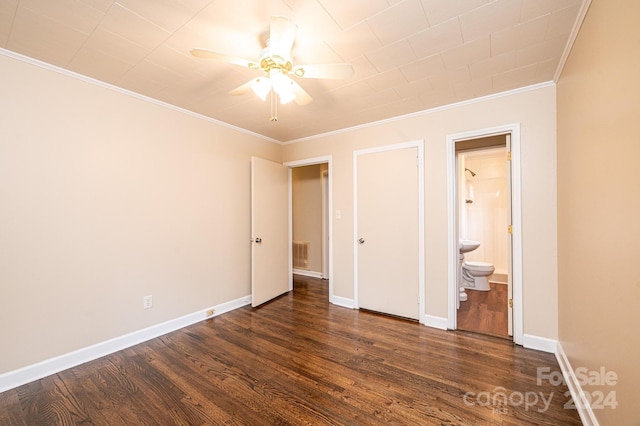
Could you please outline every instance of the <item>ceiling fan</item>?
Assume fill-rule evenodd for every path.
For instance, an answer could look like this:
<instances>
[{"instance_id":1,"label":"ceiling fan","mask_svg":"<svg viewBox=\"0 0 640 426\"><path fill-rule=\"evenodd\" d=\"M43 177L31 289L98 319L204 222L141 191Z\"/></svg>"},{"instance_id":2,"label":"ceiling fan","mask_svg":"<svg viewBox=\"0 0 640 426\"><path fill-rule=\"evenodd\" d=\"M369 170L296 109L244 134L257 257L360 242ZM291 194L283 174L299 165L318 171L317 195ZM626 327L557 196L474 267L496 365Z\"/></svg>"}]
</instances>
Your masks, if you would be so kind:
<instances>
[{"instance_id":1,"label":"ceiling fan","mask_svg":"<svg viewBox=\"0 0 640 426\"><path fill-rule=\"evenodd\" d=\"M297 26L288 18L280 16L272 16L269 33L264 38L264 47L259 57L255 61L211 51L206 49L191 49L191 54L197 57L217 60L262 71L262 75L253 79L230 91L230 95L241 95L251 90L264 101L269 93L272 93L272 121L278 121L273 112L275 102L274 91L283 105L293 100L299 105L305 105L312 101L311 96L295 81L290 76L301 78L340 79L349 79L353 74L353 68L351 64L328 64L294 65L291 52L296 36Z\"/></svg>"}]
</instances>

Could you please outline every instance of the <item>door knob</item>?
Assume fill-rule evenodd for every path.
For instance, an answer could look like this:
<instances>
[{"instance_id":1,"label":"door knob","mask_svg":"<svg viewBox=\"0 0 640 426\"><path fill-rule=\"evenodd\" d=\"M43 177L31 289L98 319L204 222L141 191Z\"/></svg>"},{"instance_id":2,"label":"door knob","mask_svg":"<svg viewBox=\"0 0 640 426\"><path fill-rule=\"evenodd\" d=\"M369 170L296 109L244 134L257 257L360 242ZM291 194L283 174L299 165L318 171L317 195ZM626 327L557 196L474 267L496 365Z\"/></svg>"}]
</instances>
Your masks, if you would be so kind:
<instances>
[{"instance_id":1,"label":"door knob","mask_svg":"<svg viewBox=\"0 0 640 426\"><path fill-rule=\"evenodd\" d=\"M365 242L364 238L359 238L358 241L359 244L363 244Z\"/></svg>"},{"instance_id":2,"label":"door knob","mask_svg":"<svg viewBox=\"0 0 640 426\"><path fill-rule=\"evenodd\" d=\"M261 243L262 241L262 239L258 237L256 239L255 237L255 242L257 243Z\"/></svg>"}]
</instances>

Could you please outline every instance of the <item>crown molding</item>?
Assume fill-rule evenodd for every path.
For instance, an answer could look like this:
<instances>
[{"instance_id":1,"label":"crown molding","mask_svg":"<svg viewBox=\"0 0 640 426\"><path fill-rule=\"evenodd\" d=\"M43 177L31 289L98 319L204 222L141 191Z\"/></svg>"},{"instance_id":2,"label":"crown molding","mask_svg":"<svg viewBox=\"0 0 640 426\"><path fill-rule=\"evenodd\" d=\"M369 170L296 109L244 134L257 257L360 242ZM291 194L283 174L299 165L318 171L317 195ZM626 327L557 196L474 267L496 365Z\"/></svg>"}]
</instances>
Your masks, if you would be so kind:
<instances>
[{"instance_id":1,"label":"crown molding","mask_svg":"<svg viewBox=\"0 0 640 426\"><path fill-rule=\"evenodd\" d=\"M586 15L591 3L591 0L584 0L579 11L578 15L571 32L566 46L564 50L553 78L553 82L557 83L559 80L562 72L567 61L578 34Z\"/></svg>"},{"instance_id":2,"label":"crown molding","mask_svg":"<svg viewBox=\"0 0 640 426\"><path fill-rule=\"evenodd\" d=\"M460 107L488 101L556 85L556 80L549 81L458 102L429 109L372 122L287 141L282 141L257 133L230 124L144 95L59 67L18 53L0 47L0 55L8 57L97 86L129 96L206 121L213 124L223 127L273 143L280 145L286 145L315 140L335 135L352 132L358 130L427 115ZM581 13L580 24L591 0L585 0ZM567 55L569 49L564 49ZM578 25L574 29L576 34ZM576 39L574 34L572 40Z\"/></svg>"},{"instance_id":3,"label":"crown molding","mask_svg":"<svg viewBox=\"0 0 640 426\"><path fill-rule=\"evenodd\" d=\"M517 94L541 89L543 88L555 86L555 81L548 81L506 91L475 98L420 111L377 121L324 133L283 142L282 145L286 145L314 140L367 128L427 115L443 111L493 100Z\"/></svg>"}]
</instances>

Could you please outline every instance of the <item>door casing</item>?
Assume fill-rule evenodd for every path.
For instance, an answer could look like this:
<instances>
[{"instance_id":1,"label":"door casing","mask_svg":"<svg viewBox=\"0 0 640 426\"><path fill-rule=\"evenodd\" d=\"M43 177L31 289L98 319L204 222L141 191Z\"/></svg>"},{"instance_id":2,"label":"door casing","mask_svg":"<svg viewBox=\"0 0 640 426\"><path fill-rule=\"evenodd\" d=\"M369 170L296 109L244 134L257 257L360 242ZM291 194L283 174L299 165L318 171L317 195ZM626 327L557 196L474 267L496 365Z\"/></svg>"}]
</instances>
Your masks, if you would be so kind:
<instances>
[{"instance_id":1,"label":"door casing","mask_svg":"<svg viewBox=\"0 0 640 426\"><path fill-rule=\"evenodd\" d=\"M329 271L329 257L330 259L329 250L330 243L329 234L329 224L331 220L331 212L329 209L329 185L328 181L329 177L329 172L326 170L322 172L321 180L322 184L322 238L323 242L322 251L322 278L328 280L330 276Z\"/></svg>"},{"instance_id":2,"label":"door casing","mask_svg":"<svg viewBox=\"0 0 640 426\"><path fill-rule=\"evenodd\" d=\"M327 231L328 247L328 277L324 277L329 279L329 299L330 303L335 303L335 297L333 291L333 225L332 216L333 209L332 174L332 157L331 155L286 162L283 164L289 168L289 178L288 182L289 188L289 211L288 215L289 239L289 246L291 249L293 238L292 189L292 168L327 163L328 193L326 197L328 206L325 208L328 212L328 227ZM291 269L290 276L292 282L293 274ZM293 261L290 257L290 263Z\"/></svg>"},{"instance_id":3,"label":"door casing","mask_svg":"<svg viewBox=\"0 0 640 426\"><path fill-rule=\"evenodd\" d=\"M458 296L457 273L459 255L457 226L458 222L457 205L457 175L455 143L460 141L502 134L511 134L511 208L512 244L511 263L513 275L512 279L513 321L513 341L518 345L523 345L523 310L522 245L522 229L520 144L520 122L507 125L448 135L446 140L447 146L447 176L448 212L448 328L453 330L457 329L457 301Z\"/></svg>"}]
</instances>

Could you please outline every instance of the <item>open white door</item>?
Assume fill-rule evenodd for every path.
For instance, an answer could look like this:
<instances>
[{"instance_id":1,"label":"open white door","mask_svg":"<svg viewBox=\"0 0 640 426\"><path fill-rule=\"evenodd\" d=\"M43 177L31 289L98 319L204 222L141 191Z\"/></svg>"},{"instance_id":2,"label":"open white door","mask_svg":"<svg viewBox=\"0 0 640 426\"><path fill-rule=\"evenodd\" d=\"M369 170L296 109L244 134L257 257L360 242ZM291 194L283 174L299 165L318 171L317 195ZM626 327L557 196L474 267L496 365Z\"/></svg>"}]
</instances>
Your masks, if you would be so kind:
<instances>
[{"instance_id":1,"label":"open white door","mask_svg":"<svg viewBox=\"0 0 640 426\"><path fill-rule=\"evenodd\" d=\"M256 307L290 290L288 213L288 168L280 164L252 156L251 169L251 202L252 270L251 276L252 288L252 306Z\"/></svg>"}]
</instances>

